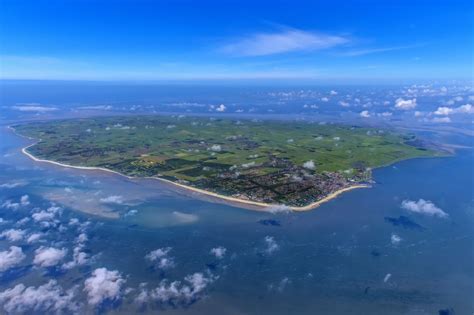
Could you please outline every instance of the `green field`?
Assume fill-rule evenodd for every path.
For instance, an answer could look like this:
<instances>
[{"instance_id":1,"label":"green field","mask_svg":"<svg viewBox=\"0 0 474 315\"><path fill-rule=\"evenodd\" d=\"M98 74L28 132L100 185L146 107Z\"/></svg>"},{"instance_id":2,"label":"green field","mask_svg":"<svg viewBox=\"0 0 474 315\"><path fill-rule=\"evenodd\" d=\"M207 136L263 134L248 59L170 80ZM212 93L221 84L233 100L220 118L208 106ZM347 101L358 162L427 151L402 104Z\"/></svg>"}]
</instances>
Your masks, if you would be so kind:
<instances>
[{"instance_id":1,"label":"green field","mask_svg":"<svg viewBox=\"0 0 474 315\"><path fill-rule=\"evenodd\" d=\"M222 119L175 116L129 116L125 117L108 117L39 122L13 126L20 134L38 139L39 143L28 150L37 157L72 165L102 167L117 171L130 176L156 176L226 195L255 201L300 206L316 201L339 189L370 180L372 168L389 164L403 159L441 155L442 153L423 147L423 142L409 134L399 134L386 130L372 129L350 126L301 122Z\"/></svg>"}]
</instances>

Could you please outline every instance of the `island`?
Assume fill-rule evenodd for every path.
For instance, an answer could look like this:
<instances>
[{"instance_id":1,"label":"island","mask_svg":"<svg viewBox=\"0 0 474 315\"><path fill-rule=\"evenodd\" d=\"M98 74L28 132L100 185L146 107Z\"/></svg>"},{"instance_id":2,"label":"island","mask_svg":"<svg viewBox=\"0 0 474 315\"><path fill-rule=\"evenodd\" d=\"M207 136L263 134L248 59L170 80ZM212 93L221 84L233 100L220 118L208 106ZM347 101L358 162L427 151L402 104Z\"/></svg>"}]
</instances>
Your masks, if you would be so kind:
<instances>
[{"instance_id":1,"label":"island","mask_svg":"<svg viewBox=\"0 0 474 315\"><path fill-rule=\"evenodd\" d=\"M440 156L444 153L412 134L396 132L392 130L319 122L246 119L155 115L83 118L24 123L12 126L20 135L36 139L35 143L24 149L25 153L38 160L49 161L66 166L107 170L119 173L129 177L155 178L188 189L219 198L259 207L284 207L295 210L309 210L349 189L368 186L372 180L372 170L401 160L422 157Z\"/></svg>"}]
</instances>

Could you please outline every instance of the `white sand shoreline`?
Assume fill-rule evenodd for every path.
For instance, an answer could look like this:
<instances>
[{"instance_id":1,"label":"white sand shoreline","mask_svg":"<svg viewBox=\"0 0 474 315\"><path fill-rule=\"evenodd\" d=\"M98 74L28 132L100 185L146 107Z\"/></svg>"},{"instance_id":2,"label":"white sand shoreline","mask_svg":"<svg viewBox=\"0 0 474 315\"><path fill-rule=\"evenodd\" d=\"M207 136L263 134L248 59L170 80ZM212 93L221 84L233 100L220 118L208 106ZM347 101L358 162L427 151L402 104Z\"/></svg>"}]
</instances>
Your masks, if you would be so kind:
<instances>
[{"instance_id":1,"label":"white sand shoreline","mask_svg":"<svg viewBox=\"0 0 474 315\"><path fill-rule=\"evenodd\" d=\"M151 179L158 180L189 191L202 195L215 198L215 200L228 202L235 206L241 207L246 209L260 211L269 211L283 207L283 210L287 209L293 211L307 211L312 210L318 207L322 204L336 198L341 194L348 191L361 188L369 188L369 185L362 184L358 184L341 189L332 193L320 200L302 207L288 206L280 204L272 204L248 200L222 195L202 189L197 188L174 182L170 180L158 177L133 177L105 168L98 167L76 166L45 159L41 159L28 152L28 148L37 145L38 141L25 147L20 151L24 154L36 162L48 163L58 166L82 170L98 171L102 171L111 173L125 177L129 179Z\"/></svg>"}]
</instances>

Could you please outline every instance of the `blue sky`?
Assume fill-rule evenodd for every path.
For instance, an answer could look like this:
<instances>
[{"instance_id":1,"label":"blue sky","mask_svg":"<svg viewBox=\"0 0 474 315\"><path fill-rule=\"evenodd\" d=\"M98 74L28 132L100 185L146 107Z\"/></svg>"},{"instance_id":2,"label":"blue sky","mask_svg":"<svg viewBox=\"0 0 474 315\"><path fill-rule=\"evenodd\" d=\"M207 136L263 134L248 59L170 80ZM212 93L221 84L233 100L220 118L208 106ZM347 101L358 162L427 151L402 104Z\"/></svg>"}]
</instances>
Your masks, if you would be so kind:
<instances>
[{"instance_id":1,"label":"blue sky","mask_svg":"<svg viewBox=\"0 0 474 315\"><path fill-rule=\"evenodd\" d=\"M175 80L274 79L346 81L377 81L431 79L470 79L473 72L472 41L473 35L473 9L471 1L202 1L193 1L42 1L2 0L0 14L0 76L4 79L124 80Z\"/></svg>"}]
</instances>

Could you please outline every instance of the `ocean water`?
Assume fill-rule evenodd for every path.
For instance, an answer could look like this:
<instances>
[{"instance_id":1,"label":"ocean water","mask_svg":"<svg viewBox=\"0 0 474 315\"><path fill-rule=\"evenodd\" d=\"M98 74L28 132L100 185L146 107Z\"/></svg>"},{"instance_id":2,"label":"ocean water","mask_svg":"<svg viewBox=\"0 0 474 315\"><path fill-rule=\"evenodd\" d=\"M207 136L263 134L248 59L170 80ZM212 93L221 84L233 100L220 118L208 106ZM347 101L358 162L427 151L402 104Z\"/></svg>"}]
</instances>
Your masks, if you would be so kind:
<instances>
[{"instance_id":1,"label":"ocean water","mask_svg":"<svg viewBox=\"0 0 474 315\"><path fill-rule=\"evenodd\" d=\"M312 211L301 213L271 213L251 211L202 199L153 180L130 180L117 175L94 171L75 170L32 161L19 151L30 141L14 134L6 127L6 121L0 130L0 233L12 229L24 231L23 239L12 240L5 236L0 241L0 251L6 251L12 246L20 246L25 256L20 264L0 274L0 291L4 292L20 284L37 288L54 278L64 291L75 287L73 300L79 304L78 312L82 314L110 313L115 314L146 313L181 314L472 314L474 310L474 254L473 149L459 149L453 157L407 160L374 171L375 183L372 188L350 191ZM90 296L85 284L98 267L119 272L122 283L116 297L96 306L89 303ZM136 300L144 288L151 289L180 280L179 288L187 284L186 277L199 272L204 278L200 288L191 285L190 298L183 298L184 294L172 295L168 289L157 299L141 304ZM33 262L39 246L67 249L67 253L61 261L50 267L42 267ZM428 200L448 215L444 217L415 213L402 208L402 201ZM87 263L67 269L60 266L73 260L73 249L81 232L88 236L80 248L89 258ZM51 220L37 221L34 214L53 206L62 208ZM167 252L162 266L145 258L150 252L160 248ZM449 135L446 141L466 146L472 146L472 138ZM42 233L39 241L27 242L32 233ZM225 248L225 253L219 257L210 251L219 247ZM4 310L8 300L0 293L0 303ZM29 199L21 203L21 197L26 195Z\"/></svg>"}]
</instances>

